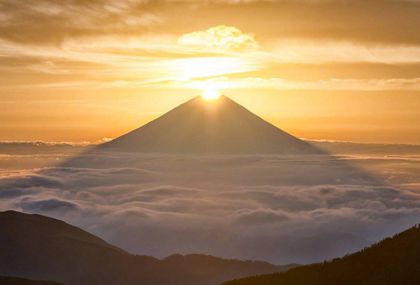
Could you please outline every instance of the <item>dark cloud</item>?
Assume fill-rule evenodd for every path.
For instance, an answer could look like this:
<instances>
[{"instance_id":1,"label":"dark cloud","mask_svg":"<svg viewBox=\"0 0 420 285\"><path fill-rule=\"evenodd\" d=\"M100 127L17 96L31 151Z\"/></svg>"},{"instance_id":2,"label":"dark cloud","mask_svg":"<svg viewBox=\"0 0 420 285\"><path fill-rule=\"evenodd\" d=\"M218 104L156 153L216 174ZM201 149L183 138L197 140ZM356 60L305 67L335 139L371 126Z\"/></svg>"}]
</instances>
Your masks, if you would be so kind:
<instances>
[{"instance_id":1,"label":"dark cloud","mask_svg":"<svg viewBox=\"0 0 420 285\"><path fill-rule=\"evenodd\" d=\"M36 43L59 43L70 37L105 35L136 35L149 32L182 34L191 31L192 26L196 30L222 24L236 26L246 31L253 32L263 38L302 38L348 40L374 43L415 44L420 43L420 37L417 31L420 27L419 13L420 5L419 1L396 1L386 0L364 1L298 1L294 0L278 1L126 1L105 0L83 1L58 1L51 0L29 1L18 1L2 0L0 4L0 34L6 39L19 42ZM188 17L180 21L179 15L186 13ZM46 28L49 32L45 33Z\"/></svg>"},{"instance_id":2,"label":"dark cloud","mask_svg":"<svg viewBox=\"0 0 420 285\"><path fill-rule=\"evenodd\" d=\"M36 43L48 43L59 44L64 40L72 37L89 36L112 34L135 34L143 31L149 26L160 22L160 19L144 10L143 5L146 1L116 1L104 0L82 1L65 0L65 1L44 0L36 1L12 1L4 0L0 2L1 17L0 26L0 33L3 38L17 42ZM48 29L48 33L43 32Z\"/></svg>"},{"instance_id":3,"label":"dark cloud","mask_svg":"<svg viewBox=\"0 0 420 285\"><path fill-rule=\"evenodd\" d=\"M16 179L16 177L7 179L0 180L0 187L4 189L11 189L20 188L24 189L27 188L31 188L40 186L47 187L59 187L61 184L59 177L51 177L43 175L32 174L28 175L23 175Z\"/></svg>"},{"instance_id":4,"label":"dark cloud","mask_svg":"<svg viewBox=\"0 0 420 285\"><path fill-rule=\"evenodd\" d=\"M347 0L343 1L291 1L275 1L245 4L240 6L219 7L213 19L220 21L224 15L231 15L225 24L237 26L243 30L254 31L261 37L279 38L283 39L288 38L294 39L299 38L347 40L368 43L411 44L419 44L420 36L415 31L419 28L420 22L417 16L420 9L420 3L416 1L394 1L390 0L358 1Z\"/></svg>"},{"instance_id":5,"label":"dark cloud","mask_svg":"<svg viewBox=\"0 0 420 285\"><path fill-rule=\"evenodd\" d=\"M27 195L33 193L33 192L26 189L15 188L13 187L8 189L7 187L4 187L0 185L0 187L2 190L0 192L0 199L4 199L13 198L20 196Z\"/></svg>"},{"instance_id":6,"label":"dark cloud","mask_svg":"<svg viewBox=\"0 0 420 285\"><path fill-rule=\"evenodd\" d=\"M41 212L62 211L75 210L77 207L77 205L73 203L67 201L61 200L54 198L50 198L52 199L40 200L35 200L25 199L21 202L16 205L21 208L25 211L32 212Z\"/></svg>"}]
</instances>

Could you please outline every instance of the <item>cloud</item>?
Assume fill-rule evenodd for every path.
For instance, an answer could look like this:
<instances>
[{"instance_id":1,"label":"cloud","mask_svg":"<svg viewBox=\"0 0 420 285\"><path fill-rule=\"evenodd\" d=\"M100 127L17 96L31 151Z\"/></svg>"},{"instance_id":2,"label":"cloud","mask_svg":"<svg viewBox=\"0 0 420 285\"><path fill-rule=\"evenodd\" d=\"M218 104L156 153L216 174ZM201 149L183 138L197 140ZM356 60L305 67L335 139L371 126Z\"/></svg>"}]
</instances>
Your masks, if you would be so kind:
<instances>
[{"instance_id":1,"label":"cloud","mask_svg":"<svg viewBox=\"0 0 420 285\"><path fill-rule=\"evenodd\" d=\"M32 200L26 199L23 201L18 203L17 206L18 207L22 208L23 211L34 212L41 212L62 211L75 210L77 207L77 205L68 201L61 200L54 198L50 198L52 199L38 200Z\"/></svg>"},{"instance_id":2,"label":"cloud","mask_svg":"<svg viewBox=\"0 0 420 285\"><path fill-rule=\"evenodd\" d=\"M415 64L420 62L420 49L418 45L380 45L372 46L357 42L341 40L299 39L279 39L270 43L266 48L272 54L274 62L282 63L324 63L328 64L337 63L353 63L357 64L364 63L401 64ZM382 69L387 67L381 66Z\"/></svg>"},{"instance_id":3,"label":"cloud","mask_svg":"<svg viewBox=\"0 0 420 285\"><path fill-rule=\"evenodd\" d=\"M263 209L259 209L255 210L239 214L237 220L238 223L248 226L253 224L258 226L259 225L263 225L267 223L281 223L285 221L289 220L289 216L283 212L281 210L280 212L271 210Z\"/></svg>"},{"instance_id":4,"label":"cloud","mask_svg":"<svg viewBox=\"0 0 420 285\"><path fill-rule=\"evenodd\" d=\"M0 29L2 38L17 42L26 43L49 44L58 44L70 37L79 37L95 35L112 34L116 34L120 32L132 32L142 30L150 26L157 25L162 23L162 19L155 15L141 9L148 1L119 1L107 0L103 1L99 0L87 1L63 1L59 3L49 0L42 0L31 3L11 1L6 0L0 3L1 13ZM42 33L44 28L48 28L49 34ZM16 29L20 31L19 35L15 34Z\"/></svg>"},{"instance_id":5,"label":"cloud","mask_svg":"<svg viewBox=\"0 0 420 285\"><path fill-rule=\"evenodd\" d=\"M409 91L418 90L418 65L420 52L417 43L388 38L406 35L416 41L417 34L413 32L420 23L413 11L420 9L418 3L402 1L397 5L392 1L367 1L284 1L233 1L234 6L222 1L107 1L61 1L42 0L32 3L17 1L1 1L0 6L0 74L4 79L1 83L6 92L22 92L29 95L34 89L45 89L47 93L55 93L55 89L68 92L78 89L88 92L99 89L131 91L133 89L154 88L153 92L158 93L157 89L174 88L204 89L207 82L192 82L188 79L226 76L226 82L219 78L214 81L223 88L250 87L287 90L314 88L318 90L396 90ZM382 13L376 13L377 9L392 17L396 17L395 23L405 23L400 27L388 27L388 17L382 17ZM344 72L338 72L336 66L330 67L327 76L324 70L333 63L343 63ZM383 64L368 75L363 75L371 63ZM397 66L391 75L383 71L390 63ZM179 21L177 15L189 13L188 21ZM276 64L281 65L288 64L293 66L271 66ZM335 21L340 14L340 22Z\"/></svg>"},{"instance_id":6,"label":"cloud","mask_svg":"<svg viewBox=\"0 0 420 285\"><path fill-rule=\"evenodd\" d=\"M404 44L413 45L419 43L418 29L420 22L417 17L420 5L418 1L347 1L336 0L314 1L309 0L259 1L248 0L242 1L189 1L126 1L106 0L78 1L66 0L58 2L50 0L41 0L32 2L3 0L0 4L0 31L3 38L21 43L54 44L61 43L67 39L103 35L114 35L121 34L133 36L152 31L157 34L172 34L187 33L193 25L199 29L220 25L239 27L243 30L249 30L266 39L293 39L300 38L372 43L393 44L397 45ZM179 15L189 14L188 20L179 22ZM393 19L394 25L389 25L389 19ZM48 27L49 34L41 32Z\"/></svg>"},{"instance_id":7,"label":"cloud","mask_svg":"<svg viewBox=\"0 0 420 285\"><path fill-rule=\"evenodd\" d=\"M259 45L252 34L246 34L237 28L236 27L220 25L220 26L211 27L204 31L199 31L186 34L182 35L178 40L178 44L211 50L213 49L222 50L232 50L234 51L251 49L257 49Z\"/></svg>"},{"instance_id":8,"label":"cloud","mask_svg":"<svg viewBox=\"0 0 420 285\"><path fill-rule=\"evenodd\" d=\"M5 185L1 185L0 188L2 189L0 192L0 199L14 198L15 197L26 195L33 193L32 191L28 191L27 189L15 188L9 188L9 189L3 186Z\"/></svg>"},{"instance_id":9,"label":"cloud","mask_svg":"<svg viewBox=\"0 0 420 285\"><path fill-rule=\"evenodd\" d=\"M302 80L288 80L283 78L273 77L246 77L246 72L244 76L236 75L232 79L227 76L216 76L209 79L202 79L196 78L187 83L181 82L171 82L167 85L174 87L178 87L182 84L192 88L198 88L205 85L215 86L219 88L240 89L256 88L263 89L286 90L310 90L333 91L393 91L397 90L402 91L420 91L420 78L400 79L402 78L380 79L366 79L332 78L324 80L316 80L312 81Z\"/></svg>"},{"instance_id":10,"label":"cloud","mask_svg":"<svg viewBox=\"0 0 420 285\"><path fill-rule=\"evenodd\" d=\"M18 177L7 178L0 181L0 187L12 189L19 188L25 189L28 188L40 186L53 187L58 187L62 184L59 177L53 177L44 175L34 174L24 174Z\"/></svg>"},{"instance_id":11,"label":"cloud","mask_svg":"<svg viewBox=\"0 0 420 285\"><path fill-rule=\"evenodd\" d=\"M341 255L364 246L387 235L397 232L417 222L420 217L420 194L412 187L405 188L405 184L417 185L420 180L418 173L418 160L414 157L404 156L404 164L395 163L399 157L367 156L348 155L340 159L332 157L318 158L271 156L189 156L137 155L117 153L88 153L58 166L49 166L31 173L26 170L1 171L0 188L0 208L21 210L49 215L82 227L131 252L161 257L174 253L205 253L233 258L250 259L263 259L278 263L297 262L310 262ZM357 160L358 165L371 170L376 175L369 175L351 165ZM395 176L398 172L398 179L392 178L395 186L384 186L381 182ZM4 159L20 164L18 156L11 155Z\"/></svg>"}]
</instances>

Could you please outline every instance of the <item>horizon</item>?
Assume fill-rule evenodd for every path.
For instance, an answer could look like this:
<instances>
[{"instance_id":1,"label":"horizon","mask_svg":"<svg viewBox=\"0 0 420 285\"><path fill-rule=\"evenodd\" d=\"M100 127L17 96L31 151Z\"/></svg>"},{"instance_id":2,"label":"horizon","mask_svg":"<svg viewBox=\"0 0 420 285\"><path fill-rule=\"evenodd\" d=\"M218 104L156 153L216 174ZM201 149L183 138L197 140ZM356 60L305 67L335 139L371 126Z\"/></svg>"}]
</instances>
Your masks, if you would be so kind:
<instances>
[{"instance_id":1,"label":"horizon","mask_svg":"<svg viewBox=\"0 0 420 285\"><path fill-rule=\"evenodd\" d=\"M125 133L120 133L113 137L103 137L93 141L83 140L77 140L73 141L69 140L42 140L38 139L28 140L21 139L11 140L0 140L0 143L26 143L32 143L36 142L48 144L59 144L61 143L79 145L92 145L104 143L115 139L124 134ZM414 145L412 146L420 145L420 142L414 142L412 143L408 142L382 141L348 140L317 138L298 137L298 138L306 141L321 142L327 142L348 143L361 144L384 145ZM205 91L203 94L195 96L184 101L170 110L165 111L157 116L152 118L133 128L125 131L127 133L137 129L146 125L149 123L158 119L163 115L171 111L177 107L194 99L200 98L205 101L208 101L208 104L213 104L219 100L219 97L226 97L230 99L236 103L238 103L225 94L218 94L215 96L206 98ZM281 127L267 120L264 117L260 117L264 120L278 128L281 129ZM246 109L251 112L253 111Z\"/></svg>"}]
</instances>

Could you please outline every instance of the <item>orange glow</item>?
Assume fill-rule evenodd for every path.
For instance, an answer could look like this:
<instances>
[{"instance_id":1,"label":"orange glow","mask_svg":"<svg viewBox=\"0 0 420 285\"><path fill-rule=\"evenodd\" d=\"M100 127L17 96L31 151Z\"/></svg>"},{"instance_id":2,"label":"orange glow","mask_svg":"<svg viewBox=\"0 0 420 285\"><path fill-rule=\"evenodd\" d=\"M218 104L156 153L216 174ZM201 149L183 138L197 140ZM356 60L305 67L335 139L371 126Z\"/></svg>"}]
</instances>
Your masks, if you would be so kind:
<instances>
[{"instance_id":1,"label":"orange glow","mask_svg":"<svg viewBox=\"0 0 420 285\"><path fill-rule=\"evenodd\" d=\"M210 101L219 99L221 95L219 91L220 90L212 89L207 89L209 90L205 90L201 95L203 99Z\"/></svg>"},{"instance_id":2,"label":"orange glow","mask_svg":"<svg viewBox=\"0 0 420 285\"><path fill-rule=\"evenodd\" d=\"M295 14L282 8L272 14L259 10L254 22L248 19L258 11L241 1L236 1L243 9L226 19L219 12L197 4L194 15L197 19L179 27L180 21L171 22L171 9L163 10L161 16L142 13L133 19L126 19L109 26L110 33L101 25L97 32L80 33L68 35L69 31L82 31L86 24L70 29L65 25L54 30L55 36L39 33L26 37L28 42L13 39L22 29L18 24L10 34L10 39L0 41L0 107L0 140L96 141L117 136L151 120L200 93L204 101L216 103L221 92L281 128L299 137L369 142L406 143L420 143L420 113L418 109L420 102L420 46L397 41L384 44L383 40L374 45L365 31L357 26L354 32L361 33L356 39L337 40L336 36L329 38L321 34L311 34L313 21L308 22L308 31L299 35L302 26L295 26ZM271 21L286 21L284 28L293 30L276 34L260 25L261 19L265 21L272 16L276 18ZM29 23L26 32L29 36L35 25L43 25L43 21L36 23L22 19L11 23ZM13 13L7 19L14 19L15 14L22 18L27 14ZM58 45L55 40L66 39ZM165 0L162 5L172 5ZM293 21L287 24L289 15ZM146 29L148 33L137 33Z\"/></svg>"}]
</instances>

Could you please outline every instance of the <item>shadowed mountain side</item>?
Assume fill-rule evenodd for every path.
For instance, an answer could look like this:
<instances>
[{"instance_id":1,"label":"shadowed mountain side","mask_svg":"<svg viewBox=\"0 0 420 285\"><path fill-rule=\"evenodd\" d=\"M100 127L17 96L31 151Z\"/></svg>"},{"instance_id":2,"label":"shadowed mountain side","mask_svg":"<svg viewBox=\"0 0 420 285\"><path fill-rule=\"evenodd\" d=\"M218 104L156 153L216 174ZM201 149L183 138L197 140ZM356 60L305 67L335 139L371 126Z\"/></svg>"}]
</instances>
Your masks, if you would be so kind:
<instances>
[{"instance_id":1,"label":"shadowed mountain side","mask_svg":"<svg viewBox=\"0 0 420 285\"><path fill-rule=\"evenodd\" d=\"M3 285L62 285L62 284L55 282L50 281L32 280L20 278L12 277L8 277L0 276L0 284Z\"/></svg>"},{"instance_id":2,"label":"shadowed mountain side","mask_svg":"<svg viewBox=\"0 0 420 285\"><path fill-rule=\"evenodd\" d=\"M163 260L159 260L152 257L132 255L80 229L58 220L39 215L31 215L12 211L0 212L0 275L15 276L26 278L52 280L68 285L89 285L93 284L112 285L118 284L183 285L213 285L234 278L280 271L290 267L277 266L264 262L229 260L200 255L183 256L179 255L171 256Z\"/></svg>"},{"instance_id":3,"label":"shadowed mountain side","mask_svg":"<svg viewBox=\"0 0 420 285\"><path fill-rule=\"evenodd\" d=\"M141 183L148 182L166 185L175 185L179 186L213 188L215 192L218 186L226 187L228 185L243 186L258 185L291 186L306 185L310 186L319 185L384 185L368 173L361 170L345 160L329 155L231 155L176 154L172 155L164 154L149 154L113 152L99 152L95 149L68 160L57 167L63 167L63 172L86 168L86 174L89 169L127 169L126 173L113 171L109 174L108 180L113 176L114 182L123 179L131 183ZM142 175L127 177L131 168L142 170ZM103 185L101 180L91 180L90 183L95 183L99 186ZM40 172L49 176L51 171L47 170Z\"/></svg>"},{"instance_id":4,"label":"shadowed mountain side","mask_svg":"<svg viewBox=\"0 0 420 285\"><path fill-rule=\"evenodd\" d=\"M179 106L153 121L133 131L100 146L99 149L110 149L118 151L153 153L189 153L236 154L322 154L322 151L307 143L294 137L262 119L227 97L223 96L215 101L206 101L200 97L195 98Z\"/></svg>"},{"instance_id":5,"label":"shadowed mountain side","mask_svg":"<svg viewBox=\"0 0 420 285\"><path fill-rule=\"evenodd\" d=\"M321 263L295 268L283 273L274 274L252 277L223 283L223 285L335 285L352 285L356 284L361 285L393 285L397 284L412 285L419 284L420 276L420 227L416 226L393 237L384 240L370 247L353 254L327 262Z\"/></svg>"},{"instance_id":6,"label":"shadowed mountain side","mask_svg":"<svg viewBox=\"0 0 420 285\"><path fill-rule=\"evenodd\" d=\"M223 181L228 183L259 184L307 185L324 184L380 184L369 175L320 149L287 133L267 122L226 96L222 96L218 100L209 101L196 97L177 107L153 121L135 130L106 143L90 149L62 164L63 167L101 168L130 167L139 167L153 171L168 173L182 171L166 181L167 175L159 177L161 183L187 183L191 186L197 186L196 182L217 183ZM268 164L247 170L244 165L252 166L265 160ZM147 161L160 161L165 157L167 161L150 165ZM267 170L267 165L275 165L276 171ZM240 168L240 172L234 170L236 165Z\"/></svg>"}]
</instances>

